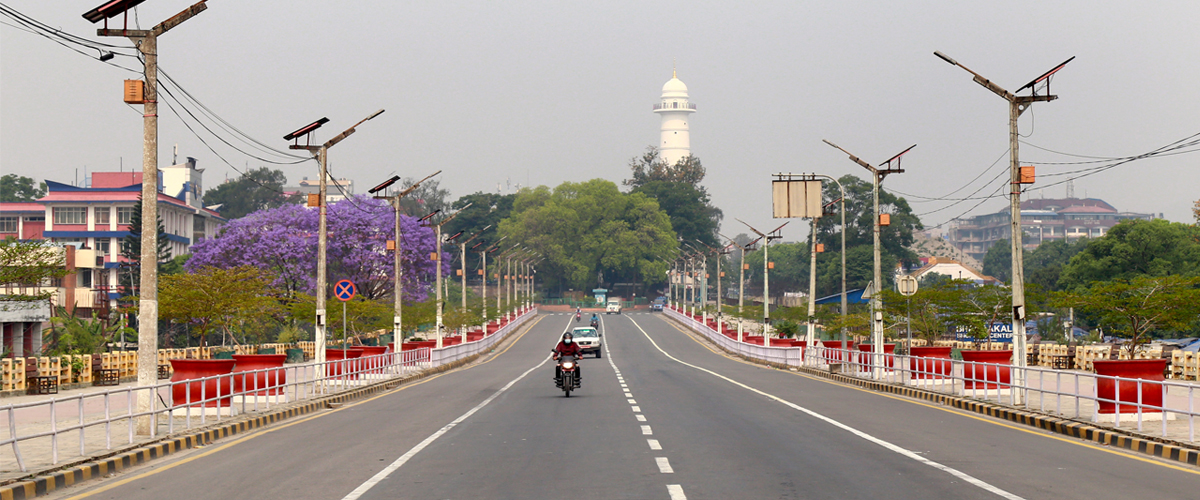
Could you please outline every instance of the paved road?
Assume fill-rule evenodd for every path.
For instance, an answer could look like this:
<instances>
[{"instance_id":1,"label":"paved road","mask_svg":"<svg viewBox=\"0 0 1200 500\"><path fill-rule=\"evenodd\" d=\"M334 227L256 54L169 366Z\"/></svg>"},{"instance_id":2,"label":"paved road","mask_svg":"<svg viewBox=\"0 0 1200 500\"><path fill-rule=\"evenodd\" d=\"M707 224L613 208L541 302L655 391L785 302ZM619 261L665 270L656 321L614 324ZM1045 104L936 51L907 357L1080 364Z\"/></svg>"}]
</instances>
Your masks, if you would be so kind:
<instances>
[{"instance_id":1,"label":"paved road","mask_svg":"<svg viewBox=\"0 0 1200 500\"><path fill-rule=\"evenodd\" d=\"M176 457L113 479L57 493L56 497L143 499L185 498L331 499L456 498L703 499L755 498L840 499L1016 498L1035 499L1196 498L1200 483L1197 471L911 400L872 393L782 371L766 369L720 356L655 314L603 316L606 358L583 361L584 387L567 400L554 388L547 353L573 316L547 315L480 365L447 374L366 401Z\"/></svg>"}]
</instances>

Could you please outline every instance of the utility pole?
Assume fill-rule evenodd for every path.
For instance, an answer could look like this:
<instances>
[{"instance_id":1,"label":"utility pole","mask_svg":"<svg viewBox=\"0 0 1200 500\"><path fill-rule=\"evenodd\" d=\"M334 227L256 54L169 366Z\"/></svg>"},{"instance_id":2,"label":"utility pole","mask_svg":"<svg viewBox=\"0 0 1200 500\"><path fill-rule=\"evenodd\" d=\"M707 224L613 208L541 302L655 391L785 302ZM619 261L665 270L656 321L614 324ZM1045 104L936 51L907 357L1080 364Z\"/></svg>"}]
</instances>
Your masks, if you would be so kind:
<instances>
[{"instance_id":1,"label":"utility pole","mask_svg":"<svg viewBox=\"0 0 1200 500\"><path fill-rule=\"evenodd\" d=\"M494 252L499 248L499 243L508 237L506 235L495 242L489 247L485 247L485 249L480 251L481 265L481 275L482 279L481 288L481 314L483 322L485 335L486 333L486 327L489 322L487 311L487 297L486 292L488 275L487 274L487 254Z\"/></svg>"},{"instance_id":2,"label":"utility pole","mask_svg":"<svg viewBox=\"0 0 1200 500\"><path fill-rule=\"evenodd\" d=\"M157 264L158 260L158 212L157 208L158 192L157 63L157 37L205 10L207 6L204 0L200 1L172 17L147 30L109 29L107 20L119 14L125 14L126 26L128 9L137 5L140 1L118 0L106 3L84 14L84 18L93 23L103 20L105 27L97 30L97 36L126 37L133 41L144 61L143 128L143 154L141 251L140 256L141 265L138 328L137 387L149 387L157 384L158 314ZM150 412L155 394L148 390L141 390L136 393L138 412ZM152 416L137 417L136 427L138 435L155 435Z\"/></svg>"},{"instance_id":3,"label":"utility pole","mask_svg":"<svg viewBox=\"0 0 1200 500\"><path fill-rule=\"evenodd\" d=\"M466 301L467 278L466 255L466 244L472 241L485 231L491 227L490 224L481 229L468 238L460 243L461 251L461 273L462 277L461 282L461 307L464 312L467 306Z\"/></svg>"},{"instance_id":4,"label":"utility pole","mask_svg":"<svg viewBox=\"0 0 1200 500\"><path fill-rule=\"evenodd\" d=\"M436 341L436 348L443 348L443 342L444 297L442 285L443 283L442 276L442 233L441 229L443 225L451 221L464 210L473 204L469 203L454 213L445 217L438 222L430 225L435 228L435 242L436 248L433 256L437 266L436 273L436 322L435 326L437 334ZM436 211L420 219L423 221L427 220L439 212Z\"/></svg>"},{"instance_id":5,"label":"utility pole","mask_svg":"<svg viewBox=\"0 0 1200 500\"><path fill-rule=\"evenodd\" d=\"M739 269L738 323L738 342L742 341L743 332L742 319L744 300L744 292L745 274L746 266L744 262L744 257L747 250L753 251L753 245L762 238L757 238L744 245L739 244L733 239L718 233L721 236L725 238L738 247L740 252Z\"/></svg>"},{"instance_id":6,"label":"utility pole","mask_svg":"<svg viewBox=\"0 0 1200 500\"><path fill-rule=\"evenodd\" d=\"M770 266L768 252L769 243L773 240L783 238L778 232L791 221L787 222L766 233L761 232L752 226L745 222L734 218L755 232L763 240L764 260L764 277L763 300L763 326L764 346L769 346L770 316L769 287L769 270Z\"/></svg>"},{"instance_id":7,"label":"utility pole","mask_svg":"<svg viewBox=\"0 0 1200 500\"><path fill-rule=\"evenodd\" d=\"M1051 77L1074 59L1074 56L1018 89L1017 93L1030 88L1031 96L1016 96L942 53L935 51L935 55L950 64L961 68L973 75L974 81L1009 102L1010 184L1010 233L1012 277L1011 284L1012 294L1013 364L1018 368L1013 375L1013 384L1018 387L1024 387L1026 359L1025 316L1025 301L1023 285L1023 231L1021 227L1020 197L1022 184L1034 182L1032 169L1026 178L1022 176L1019 158L1018 118L1033 102L1047 102L1057 99L1057 95L1051 95L1049 87ZM1046 94L1039 96L1037 86L1044 81ZM1014 404L1021 404L1022 393L1014 394Z\"/></svg>"},{"instance_id":8,"label":"utility pole","mask_svg":"<svg viewBox=\"0 0 1200 500\"><path fill-rule=\"evenodd\" d=\"M879 209L879 191L882 181L888 174L905 172L899 168L901 157L916 146L915 144L880 164L880 169L869 164L842 148L826 140L822 141L847 154L850 160L869 170L872 174L873 184L874 223L873 228L874 254L873 276L874 290L871 296L871 310L873 354L873 364L876 368L874 374L876 378L882 377L882 364L884 352L882 305L881 240L880 241L881 215ZM845 348L846 344L842 343L840 347Z\"/></svg>"},{"instance_id":9,"label":"utility pole","mask_svg":"<svg viewBox=\"0 0 1200 500\"><path fill-rule=\"evenodd\" d=\"M376 199L386 199L390 201L394 212L395 225L394 230L394 239L390 248L394 253L394 317L393 340L398 350L403 341L402 322L402 247L401 216L402 212L401 199L413 191L423 182L441 173L440 170L414 183L404 190L393 196L375 196ZM401 179L398 175L393 177L371 189L368 193L372 194L385 189L395 182Z\"/></svg>"},{"instance_id":10,"label":"utility pole","mask_svg":"<svg viewBox=\"0 0 1200 500\"><path fill-rule=\"evenodd\" d=\"M327 159L329 149L355 132L357 126L380 115L384 110L380 109L321 145L311 145L311 137L313 132L329 121L328 118L322 118L291 133L284 136L285 140L296 141L288 148L308 151L317 158L319 166L319 195L317 201L319 212L315 326L315 352L318 365L318 375L323 376L325 353L327 313L326 314L327 276ZM306 145L298 144L300 136L306 138Z\"/></svg>"}]
</instances>

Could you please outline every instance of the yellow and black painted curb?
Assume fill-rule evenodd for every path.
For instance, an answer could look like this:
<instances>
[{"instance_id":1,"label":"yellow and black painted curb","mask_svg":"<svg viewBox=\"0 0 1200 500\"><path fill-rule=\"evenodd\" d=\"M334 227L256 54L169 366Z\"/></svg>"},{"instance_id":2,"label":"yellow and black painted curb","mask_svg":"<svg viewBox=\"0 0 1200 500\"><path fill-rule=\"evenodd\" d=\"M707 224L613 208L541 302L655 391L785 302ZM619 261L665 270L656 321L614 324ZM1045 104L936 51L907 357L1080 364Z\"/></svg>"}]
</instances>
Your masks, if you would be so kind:
<instances>
[{"instance_id":1,"label":"yellow and black painted curb","mask_svg":"<svg viewBox=\"0 0 1200 500\"><path fill-rule=\"evenodd\" d=\"M709 342L727 354L753 363L785 370L794 369L808 375L824 378L874 391L893 394L927 401L1067 436L1194 466L1200 466L1200 448L1121 430L1097 427L1090 423L1057 417L1046 414L1020 410L989 402L984 402L912 387L858 378L807 367L791 367L776 363L771 363L734 353L715 343ZM689 328L681 322L675 321L684 328Z\"/></svg>"},{"instance_id":2,"label":"yellow and black painted curb","mask_svg":"<svg viewBox=\"0 0 1200 500\"><path fill-rule=\"evenodd\" d=\"M332 403L342 403L382 392L431 374L448 370L465 363L466 359L401 378L383 381L342 393L327 396L241 420L222 424L184 436L169 438L150 444L141 444L136 448L118 452L114 455L80 464L64 466L24 480L0 486L0 500L16 500L34 498L91 479L95 479L184 450L211 444L217 440L259 429L278 422L325 409Z\"/></svg>"},{"instance_id":3,"label":"yellow and black painted curb","mask_svg":"<svg viewBox=\"0 0 1200 500\"><path fill-rule=\"evenodd\" d=\"M98 460L94 458L36 473L30 478L0 486L0 500L21 500L47 495L54 491L91 479L95 479L184 450L210 444L217 440L265 427L275 423L328 408L331 403L343 403L393 389L406 383L432 375L455 369L477 360L483 354L475 354L456 361L428 369L406 377L385 380L349 391L319 398L233 422L223 423L185 436L168 438L148 444L143 443ZM493 346L506 342L511 335L521 328L514 328Z\"/></svg>"}]
</instances>

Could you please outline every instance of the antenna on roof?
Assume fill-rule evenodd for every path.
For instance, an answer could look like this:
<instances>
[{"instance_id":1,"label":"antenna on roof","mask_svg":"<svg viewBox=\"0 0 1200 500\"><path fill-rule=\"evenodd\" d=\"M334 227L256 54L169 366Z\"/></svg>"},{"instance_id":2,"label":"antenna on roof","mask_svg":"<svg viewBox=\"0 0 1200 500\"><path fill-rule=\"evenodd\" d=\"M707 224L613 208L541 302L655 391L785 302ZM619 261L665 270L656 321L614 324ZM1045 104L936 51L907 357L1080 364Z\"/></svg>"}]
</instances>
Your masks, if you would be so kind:
<instances>
[{"instance_id":1,"label":"antenna on roof","mask_svg":"<svg viewBox=\"0 0 1200 500\"><path fill-rule=\"evenodd\" d=\"M1066 184L1066 196L1069 200L1075 198L1073 180L1068 180Z\"/></svg>"}]
</instances>

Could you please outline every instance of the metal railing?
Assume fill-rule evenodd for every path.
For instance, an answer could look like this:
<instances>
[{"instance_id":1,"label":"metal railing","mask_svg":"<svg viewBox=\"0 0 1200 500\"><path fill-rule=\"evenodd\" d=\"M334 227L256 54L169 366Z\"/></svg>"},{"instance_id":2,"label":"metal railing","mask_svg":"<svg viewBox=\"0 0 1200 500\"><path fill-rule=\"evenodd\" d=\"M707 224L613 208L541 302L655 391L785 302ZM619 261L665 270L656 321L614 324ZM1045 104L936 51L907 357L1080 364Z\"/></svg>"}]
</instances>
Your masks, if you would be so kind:
<instances>
[{"instance_id":1,"label":"metal railing","mask_svg":"<svg viewBox=\"0 0 1200 500\"><path fill-rule=\"evenodd\" d=\"M511 321L482 339L439 349L421 348L358 358L272 367L162 383L143 387L130 386L22 403L0 406L0 429L7 429L7 437L0 441L0 450L12 449L12 456L0 452L0 470L28 472L30 466L58 465L64 452L83 457L205 426L242 414L268 411L278 406L321 397L408 375L462 359L486 351L536 314L535 308L519 309ZM137 399L148 392L151 396L150 410L137 410ZM150 418L148 435L137 434L138 420Z\"/></svg>"},{"instance_id":2,"label":"metal railing","mask_svg":"<svg viewBox=\"0 0 1200 500\"><path fill-rule=\"evenodd\" d=\"M1196 443L1196 425L1200 410L1196 406L1197 384L1171 380L1153 380L1107 376L1089 372L1056 370L1043 367L1019 368L1011 365L892 354L878 354L852 349L817 347L776 347L740 342L673 308L664 308L667 314L728 351L747 357L781 365L829 370L848 376L913 387L954 396L991 402L1068 419L1090 422L1119 429L1132 427L1143 433L1153 427L1158 436L1176 441ZM1104 387L1111 387L1112 395L1101 395Z\"/></svg>"}]
</instances>

